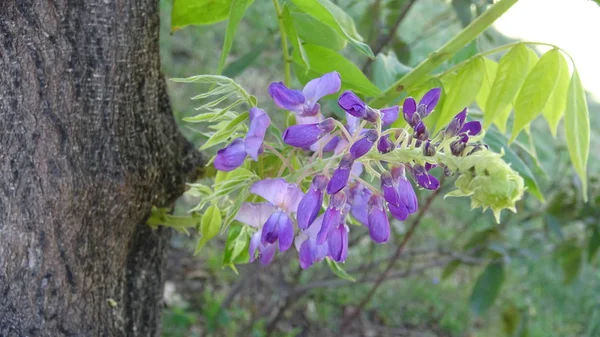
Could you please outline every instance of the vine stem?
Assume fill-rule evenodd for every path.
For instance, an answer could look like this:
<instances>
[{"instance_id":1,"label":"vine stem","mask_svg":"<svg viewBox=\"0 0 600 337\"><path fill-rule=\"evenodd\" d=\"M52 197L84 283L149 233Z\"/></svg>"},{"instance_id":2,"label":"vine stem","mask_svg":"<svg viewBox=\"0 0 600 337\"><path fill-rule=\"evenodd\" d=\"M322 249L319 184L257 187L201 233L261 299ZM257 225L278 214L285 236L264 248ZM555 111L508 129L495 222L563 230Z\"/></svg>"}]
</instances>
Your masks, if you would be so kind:
<instances>
[{"instance_id":1,"label":"vine stem","mask_svg":"<svg viewBox=\"0 0 600 337\"><path fill-rule=\"evenodd\" d=\"M278 0L273 0L273 2L277 15L280 33L282 49L284 62L284 81L285 85L289 87L291 83L291 67L290 69L291 58L289 54L289 51L287 39L287 35L285 30L285 26L283 20L283 16L281 8L279 4Z\"/></svg>"},{"instance_id":2,"label":"vine stem","mask_svg":"<svg viewBox=\"0 0 600 337\"><path fill-rule=\"evenodd\" d=\"M265 143L263 143L263 145L264 149L268 150L277 156L285 166L286 167L292 172L294 171L292 167L287 160L281 153L271 146Z\"/></svg>"},{"instance_id":3,"label":"vine stem","mask_svg":"<svg viewBox=\"0 0 600 337\"><path fill-rule=\"evenodd\" d=\"M387 278L397 261L401 256L407 244L426 213L432 204L433 200L440 194L442 188L440 187L427 198L425 205L421 207L417 216L406 233L402 241L389 261L384 271L379 276L370 290L359 303L353 313L345 319L341 325L341 335L344 335L345 330L348 328L362 310L372 298L385 279Z\"/></svg>"},{"instance_id":4,"label":"vine stem","mask_svg":"<svg viewBox=\"0 0 600 337\"><path fill-rule=\"evenodd\" d=\"M379 96L369 102L368 105L375 107L384 106L392 102L408 87L415 85L436 68L477 37L497 20L502 15L519 0L501 0L493 5L477 18L474 20L457 35L436 51L431 54L422 62L410 72L394 83Z\"/></svg>"}]
</instances>

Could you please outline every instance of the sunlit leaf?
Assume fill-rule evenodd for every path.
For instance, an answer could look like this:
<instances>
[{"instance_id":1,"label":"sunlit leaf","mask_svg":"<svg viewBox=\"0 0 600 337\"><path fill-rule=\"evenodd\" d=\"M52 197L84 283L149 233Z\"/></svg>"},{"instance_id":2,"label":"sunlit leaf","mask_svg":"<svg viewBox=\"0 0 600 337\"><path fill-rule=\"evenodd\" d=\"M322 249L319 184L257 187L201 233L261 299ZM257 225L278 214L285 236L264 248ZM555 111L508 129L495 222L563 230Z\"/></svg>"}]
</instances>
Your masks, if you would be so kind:
<instances>
[{"instance_id":1,"label":"sunlit leaf","mask_svg":"<svg viewBox=\"0 0 600 337\"><path fill-rule=\"evenodd\" d=\"M572 163L575 170L580 177L584 201L587 201L587 166L590 143L590 124L588 108L584 89L576 69L574 69L571 79L567 94L567 104L565 112L565 119L564 124L566 141Z\"/></svg>"},{"instance_id":2,"label":"sunlit leaf","mask_svg":"<svg viewBox=\"0 0 600 337\"><path fill-rule=\"evenodd\" d=\"M562 54L558 51L559 74L557 78L557 82L555 87L543 110L543 116L547 121L553 136L556 137L558 125L560 120L563 116L566 108L567 100L567 93L570 81L569 70L567 62Z\"/></svg>"},{"instance_id":3,"label":"sunlit leaf","mask_svg":"<svg viewBox=\"0 0 600 337\"><path fill-rule=\"evenodd\" d=\"M552 49L542 56L529 73L519 92L514 104L515 117L512 131L511 142L514 140L521 130L531 123L542 111L552 94L556 85L561 69L560 59L562 58L558 49Z\"/></svg>"},{"instance_id":4,"label":"sunlit leaf","mask_svg":"<svg viewBox=\"0 0 600 337\"><path fill-rule=\"evenodd\" d=\"M228 24L226 29L224 41L217 72L219 74L221 73L225 65L226 59L231 49L236 32L239 25L247 7L253 0L232 0L228 20Z\"/></svg>"},{"instance_id":5,"label":"sunlit leaf","mask_svg":"<svg viewBox=\"0 0 600 337\"><path fill-rule=\"evenodd\" d=\"M215 205L211 205L205 212L202 217L201 222L200 231L202 235L199 241L194 254L198 254L202 248L207 242L218 234L220 230L222 221L220 212L219 208Z\"/></svg>"},{"instance_id":6,"label":"sunlit leaf","mask_svg":"<svg viewBox=\"0 0 600 337\"><path fill-rule=\"evenodd\" d=\"M373 53L368 45L364 43L362 38L357 31L353 19L343 10L329 0L292 0L293 3L306 13L311 16L334 29L341 35L345 36L349 43L351 44L364 54L370 57L374 57Z\"/></svg>"},{"instance_id":7,"label":"sunlit leaf","mask_svg":"<svg viewBox=\"0 0 600 337\"><path fill-rule=\"evenodd\" d=\"M475 99L482 85L484 79L484 75L486 71L484 57L476 57L458 69L456 74L444 88L447 92L445 92L445 97L443 105L435 124L438 130L446 125L457 114L466 107L468 107Z\"/></svg>"},{"instance_id":8,"label":"sunlit leaf","mask_svg":"<svg viewBox=\"0 0 600 337\"><path fill-rule=\"evenodd\" d=\"M291 12L290 7L286 4L283 9L282 17L284 26L287 36L291 43L294 51L296 53L300 56L301 65L305 68L305 72L310 66L309 61L297 31Z\"/></svg>"},{"instance_id":9,"label":"sunlit leaf","mask_svg":"<svg viewBox=\"0 0 600 337\"><path fill-rule=\"evenodd\" d=\"M494 303L499 293L504 281L504 264L497 262L489 263L477 280L472 292L470 299L470 306L472 311L475 316L479 316L486 312Z\"/></svg>"},{"instance_id":10,"label":"sunlit leaf","mask_svg":"<svg viewBox=\"0 0 600 337\"><path fill-rule=\"evenodd\" d=\"M489 115L485 113L486 103L490 95L492 85L495 79L498 67L498 63L487 58L484 58L486 71L483 78L482 85L476 98L476 102L480 109L484 114L483 124L485 129L488 129L492 123L492 121ZM502 134L506 133L506 125L512 109L512 105L510 104L495 117L494 123L498 128Z\"/></svg>"},{"instance_id":11,"label":"sunlit leaf","mask_svg":"<svg viewBox=\"0 0 600 337\"><path fill-rule=\"evenodd\" d=\"M530 50L524 44L518 44L503 56L499 62L497 72L491 87L484 111L484 124L488 126L495 121L496 118L506 111L506 108L511 105L518 92L526 78L528 73L530 60Z\"/></svg>"},{"instance_id":12,"label":"sunlit leaf","mask_svg":"<svg viewBox=\"0 0 600 337\"><path fill-rule=\"evenodd\" d=\"M330 49L321 46L307 44L303 46L310 64L310 70L319 75L334 71L338 71L341 76L343 85L350 89L368 96L375 96L380 94L381 90L368 80L368 79L357 66L340 54ZM294 51L293 58L295 63L302 66L302 61L300 55Z\"/></svg>"},{"instance_id":13,"label":"sunlit leaf","mask_svg":"<svg viewBox=\"0 0 600 337\"><path fill-rule=\"evenodd\" d=\"M247 254L250 236L247 232L244 226L238 223L236 223L230 227L227 238L225 244L223 256L223 265L226 266L232 264L239 264L239 257L244 255L245 251Z\"/></svg>"},{"instance_id":14,"label":"sunlit leaf","mask_svg":"<svg viewBox=\"0 0 600 337\"><path fill-rule=\"evenodd\" d=\"M175 31L188 25L195 24L203 25L210 24L225 20L229 16L231 7L233 0L173 0L173 7L171 15L171 30ZM247 0L247 7L254 1L252 0Z\"/></svg>"},{"instance_id":15,"label":"sunlit leaf","mask_svg":"<svg viewBox=\"0 0 600 337\"><path fill-rule=\"evenodd\" d=\"M298 35L305 43L319 45L334 50L340 50L345 48L347 44L347 40L342 36L339 35L337 31L326 24L302 12L291 12L292 19Z\"/></svg>"}]
</instances>

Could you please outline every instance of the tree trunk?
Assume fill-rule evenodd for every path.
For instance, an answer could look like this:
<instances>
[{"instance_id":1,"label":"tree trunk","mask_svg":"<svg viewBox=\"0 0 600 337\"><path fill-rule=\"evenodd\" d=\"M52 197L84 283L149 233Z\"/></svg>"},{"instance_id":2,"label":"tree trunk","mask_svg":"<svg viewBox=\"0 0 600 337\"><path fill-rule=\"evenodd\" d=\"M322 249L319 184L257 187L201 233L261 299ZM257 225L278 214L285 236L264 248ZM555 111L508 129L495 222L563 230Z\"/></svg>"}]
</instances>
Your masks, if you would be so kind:
<instances>
[{"instance_id":1,"label":"tree trunk","mask_svg":"<svg viewBox=\"0 0 600 337\"><path fill-rule=\"evenodd\" d=\"M162 306L163 268L168 233L165 229L150 230L144 223L153 205L165 205L173 201L183 190L185 179L199 161L197 155L179 134L171 113L160 68L158 36L159 35L158 0L2 0L0 6L0 336L159 336Z\"/></svg>"}]
</instances>

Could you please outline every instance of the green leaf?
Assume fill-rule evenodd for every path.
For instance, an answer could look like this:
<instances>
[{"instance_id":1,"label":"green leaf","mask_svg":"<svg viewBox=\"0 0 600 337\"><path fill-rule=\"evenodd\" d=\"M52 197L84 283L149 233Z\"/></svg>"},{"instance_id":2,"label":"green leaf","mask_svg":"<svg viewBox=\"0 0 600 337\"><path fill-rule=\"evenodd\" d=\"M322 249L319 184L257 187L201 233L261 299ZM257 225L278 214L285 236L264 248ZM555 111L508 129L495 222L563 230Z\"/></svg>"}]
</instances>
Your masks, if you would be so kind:
<instances>
[{"instance_id":1,"label":"green leaf","mask_svg":"<svg viewBox=\"0 0 600 337\"><path fill-rule=\"evenodd\" d=\"M572 163L581 180L583 198L587 203L587 165L589 153L590 141L590 124L588 108L584 89L576 69L574 69L571 79L567 94L567 102L564 125L567 145Z\"/></svg>"},{"instance_id":2,"label":"green leaf","mask_svg":"<svg viewBox=\"0 0 600 337\"><path fill-rule=\"evenodd\" d=\"M251 2L251 0L232 0L230 10L227 28L226 29L223 47L217 71L217 75L221 73L223 69L228 55L230 51L233 44L233 41L239 25L243 17L247 7Z\"/></svg>"},{"instance_id":3,"label":"green leaf","mask_svg":"<svg viewBox=\"0 0 600 337\"><path fill-rule=\"evenodd\" d=\"M538 199L543 202L544 198L535 176L531 170L523 161L508 145L508 139L503 135L493 129L489 129L486 133L483 141L494 151L499 153L504 149L504 156L503 158L505 162L510 163L512 168L519 173L520 176L524 179L525 185L530 193L531 193Z\"/></svg>"},{"instance_id":4,"label":"green leaf","mask_svg":"<svg viewBox=\"0 0 600 337\"><path fill-rule=\"evenodd\" d=\"M229 16L232 3L232 0L173 0L173 7L171 15L171 30L175 31L188 25L195 24L203 25L210 24L225 20ZM248 7L254 0L250 0L247 4Z\"/></svg>"},{"instance_id":5,"label":"green leaf","mask_svg":"<svg viewBox=\"0 0 600 337\"><path fill-rule=\"evenodd\" d=\"M376 96L380 94L381 90L368 80L368 79L357 66L340 54L330 49L321 46L306 44L304 48L310 64L310 70L317 74L321 75L329 72L336 71L340 73L342 80L342 84L347 88L368 96ZM293 56L294 62L302 67L302 60L299 54L294 51Z\"/></svg>"},{"instance_id":6,"label":"green leaf","mask_svg":"<svg viewBox=\"0 0 600 337\"><path fill-rule=\"evenodd\" d=\"M496 262L488 264L483 272L479 277L474 287L469 301L472 312L475 316L479 316L486 312L491 307L498 295L504 281L504 267L502 263Z\"/></svg>"},{"instance_id":7,"label":"green leaf","mask_svg":"<svg viewBox=\"0 0 600 337\"><path fill-rule=\"evenodd\" d=\"M290 12L298 35L305 43L319 45L334 50L341 50L345 48L347 44L347 40L342 36L339 35L338 32L324 23L302 12Z\"/></svg>"},{"instance_id":8,"label":"green leaf","mask_svg":"<svg viewBox=\"0 0 600 337\"><path fill-rule=\"evenodd\" d=\"M288 37L292 44L294 52L299 54L302 65L306 70L310 67L308 58L304 49L301 41L295 26L294 21L291 14L290 7L287 3L283 8L283 12L282 12L284 28Z\"/></svg>"},{"instance_id":9,"label":"green leaf","mask_svg":"<svg viewBox=\"0 0 600 337\"><path fill-rule=\"evenodd\" d=\"M518 44L503 56L499 62L497 72L491 87L489 96L487 100L484 112L484 125L488 126L509 107L516 96L528 73L530 61L530 49L522 44Z\"/></svg>"},{"instance_id":10,"label":"green leaf","mask_svg":"<svg viewBox=\"0 0 600 337\"><path fill-rule=\"evenodd\" d=\"M474 101L482 85L486 70L484 58L479 56L466 63L464 66L460 67L455 75L444 88L447 91L440 114L437 118L435 129L440 129L450 122L454 116L467 107Z\"/></svg>"},{"instance_id":11,"label":"green leaf","mask_svg":"<svg viewBox=\"0 0 600 337\"><path fill-rule=\"evenodd\" d=\"M442 280L445 280L453 274L456 270L462 263L460 260L452 260L447 264L443 270L442 275Z\"/></svg>"},{"instance_id":12,"label":"green leaf","mask_svg":"<svg viewBox=\"0 0 600 337\"><path fill-rule=\"evenodd\" d=\"M581 269L582 261L582 251L575 240L571 240L563 243L562 245L558 246L555 252L557 255L561 268L563 272L563 282L568 285L578 278Z\"/></svg>"},{"instance_id":13,"label":"green leaf","mask_svg":"<svg viewBox=\"0 0 600 337\"><path fill-rule=\"evenodd\" d=\"M595 257L598 252L600 248L600 231L597 225L594 228L591 236L588 243L588 260L590 263L594 261Z\"/></svg>"},{"instance_id":14,"label":"green leaf","mask_svg":"<svg viewBox=\"0 0 600 337\"><path fill-rule=\"evenodd\" d=\"M200 147L200 150L204 150L213 146L217 145L221 143L230 137L236 130L239 124L243 123L247 120L249 115L248 112L244 112L228 123L227 125L216 132Z\"/></svg>"},{"instance_id":15,"label":"green leaf","mask_svg":"<svg viewBox=\"0 0 600 337\"><path fill-rule=\"evenodd\" d=\"M238 263L239 257L244 255L243 253L248 252L248 248L249 242L250 237L246 230L246 227L237 223L233 225L229 230L224 249L223 260L223 265L225 266L234 264Z\"/></svg>"},{"instance_id":16,"label":"green leaf","mask_svg":"<svg viewBox=\"0 0 600 337\"><path fill-rule=\"evenodd\" d=\"M240 74L251 65L252 65L257 58L261 55L265 47L264 45L257 45L257 46L245 54L235 61L227 65L223 71L223 75L229 77L233 78Z\"/></svg>"},{"instance_id":17,"label":"green leaf","mask_svg":"<svg viewBox=\"0 0 600 337\"><path fill-rule=\"evenodd\" d=\"M542 112L553 92L559 75L561 70L560 53L558 49L552 49L543 55L531 70L521 88L514 104L515 117L512 131L511 142L515 139L522 129L528 125Z\"/></svg>"},{"instance_id":18,"label":"green leaf","mask_svg":"<svg viewBox=\"0 0 600 337\"><path fill-rule=\"evenodd\" d=\"M414 69L400 62L397 58L395 53L390 51L387 55L382 53L378 54L373 66L373 77L375 85L379 88L383 90L390 86L403 76Z\"/></svg>"},{"instance_id":19,"label":"green leaf","mask_svg":"<svg viewBox=\"0 0 600 337\"><path fill-rule=\"evenodd\" d=\"M490 116L485 112L486 104L491 92L491 88L496 76L496 74L498 67L498 63L490 59L484 58L485 64L485 71L484 78L482 82L482 85L476 98L476 102L480 109L484 115L483 125L486 130L489 128L492 123ZM506 126L508 118L512 109L512 105L509 105L495 117L494 123L503 135L506 131Z\"/></svg>"},{"instance_id":20,"label":"green leaf","mask_svg":"<svg viewBox=\"0 0 600 337\"><path fill-rule=\"evenodd\" d=\"M547 102L543 110L543 116L547 121L553 136L556 137L559 122L563 115L566 108L567 100L567 93L570 81L568 64L561 52L558 52L559 73L556 85Z\"/></svg>"},{"instance_id":21,"label":"green leaf","mask_svg":"<svg viewBox=\"0 0 600 337\"><path fill-rule=\"evenodd\" d=\"M344 36L348 41L351 44L364 54L372 58L375 56L368 45L362 42L363 40L357 31L353 19L347 13L329 0L292 0L292 2L304 12L332 28L338 32L338 34Z\"/></svg>"},{"instance_id":22,"label":"green leaf","mask_svg":"<svg viewBox=\"0 0 600 337\"><path fill-rule=\"evenodd\" d=\"M327 264L332 272L338 277L352 282L356 282L355 278L351 276L336 262L327 257L325 260L326 260Z\"/></svg>"},{"instance_id":23,"label":"green leaf","mask_svg":"<svg viewBox=\"0 0 600 337\"><path fill-rule=\"evenodd\" d=\"M201 220L200 231L202 235L195 250L194 255L198 254L202 248L207 242L218 234L220 230L222 221L220 212L219 208L215 205L211 205L204 213Z\"/></svg>"}]
</instances>

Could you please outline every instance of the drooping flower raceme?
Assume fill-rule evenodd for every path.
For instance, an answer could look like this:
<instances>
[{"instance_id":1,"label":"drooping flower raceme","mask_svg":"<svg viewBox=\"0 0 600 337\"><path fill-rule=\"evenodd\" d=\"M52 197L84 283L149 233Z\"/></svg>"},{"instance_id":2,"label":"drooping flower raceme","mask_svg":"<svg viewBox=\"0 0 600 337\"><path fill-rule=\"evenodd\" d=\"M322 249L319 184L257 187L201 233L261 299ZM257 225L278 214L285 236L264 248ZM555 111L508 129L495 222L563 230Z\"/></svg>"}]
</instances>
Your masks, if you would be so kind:
<instances>
[{"instance_id":1,"label":"drooping flower raceme","mask_svg":"<svg viewBox=\"0 0 600 337\"><path fill-rule=\"evenodd\" d=\"M441 184L436 172L456 176L455 189L449 196L469 196L474 207L492 208L497 216L503 208L513 209L524 190L523 179L501 159L501 154L492 153L482 141L483 131L478 121L467 121L467 110L460 111L446 127L435 133L425 125L425 119L433 113L441 95L441 88L430 89L418 102L410 96L402 104L402 116L408 124L408 128L395 128L391 125L400 115L400 106L381 108L372 107L352 91L344 91L336 101L347 117L343 121L321 111L319 100L340 90L342 80L336 71L307 82L302 91L291 89L279 82L270 85L268 91L277 106L296 115L296 124L288 127L281 133L281 141L265 143L266 132L270 125L270 119L262 109L252 108L249 113L250 123L246 137L236 139L218 152L213 165L221 171L232 171L241 166L248 157L257 162L233 172L233 183L219 182L215 187L223 186L235 190L234 182L243 187L249 166L255 178L247 191L250 195L240 193L243 202L234 218L244 224L252 234L248 246L251 262L257 259L267 265L278 251L283 253L294 243L297 250L301 268L307 268L326 258L336 262L344 262L348 256L348 234L353 225L361 224L375 243L384 244L392 239L392 222L407 220L420 209L415 189L436 190ZM263 152L269 153L269 167L260 161Z\"/></svg>"}]
</instances>

